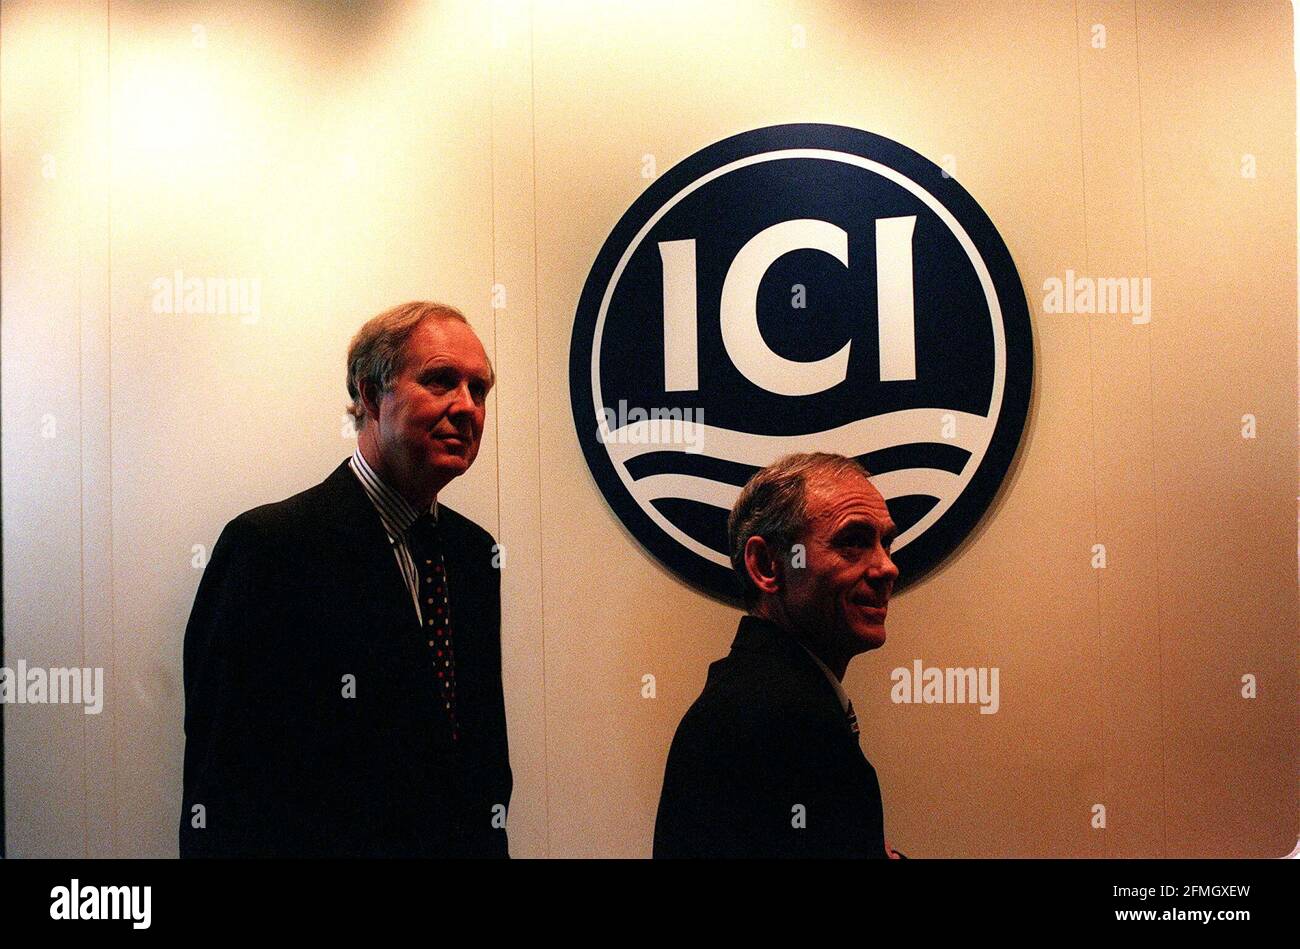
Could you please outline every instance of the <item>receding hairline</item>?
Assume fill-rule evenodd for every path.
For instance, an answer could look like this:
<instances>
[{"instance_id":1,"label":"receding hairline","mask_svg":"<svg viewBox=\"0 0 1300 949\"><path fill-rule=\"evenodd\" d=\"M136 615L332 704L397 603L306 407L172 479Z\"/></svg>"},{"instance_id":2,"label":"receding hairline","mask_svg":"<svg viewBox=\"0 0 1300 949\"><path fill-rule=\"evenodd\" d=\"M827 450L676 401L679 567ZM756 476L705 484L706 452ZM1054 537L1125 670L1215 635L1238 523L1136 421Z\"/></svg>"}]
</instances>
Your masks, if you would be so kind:
<instances>
[{"instance_id":1,"label":"receding hairline","mask_svg":"<svg viewBox=\"0 0 1300 949\"><path fill-rule=\"evenodd\" d=\"M804 474L804 499L805 531L813 521L826 518L833 513L832 507L834 499L843 497L843 488L833 488L830 483L850 479L859 479L869 490L867 495L874 507L877 499L888 526L882 533L892 531L897 534L898 530L883 494L872 481L868 472L863 469L844 468L836 471L816 470ZM812 503L814 496L823 502L820 510L814 510Z\"/></svg>"},{"instance_id":2,"label":"receding hairline","mask_svg":"<svg viewBox=\"0 0 1300 949\"><path fill-rule=\"evenodd\" d=\"M492 388L496 382L495 368L482 340L467 319L457 311L439 311L430 313L421 319L411 330L401 347L402 363L400 367L402 371L411 368L410 357L410 349L411 339L427 325L436 324L441 325L458 324L464 327L479 347L487 370L486 383Z\"/></svg>"}]
</instances>

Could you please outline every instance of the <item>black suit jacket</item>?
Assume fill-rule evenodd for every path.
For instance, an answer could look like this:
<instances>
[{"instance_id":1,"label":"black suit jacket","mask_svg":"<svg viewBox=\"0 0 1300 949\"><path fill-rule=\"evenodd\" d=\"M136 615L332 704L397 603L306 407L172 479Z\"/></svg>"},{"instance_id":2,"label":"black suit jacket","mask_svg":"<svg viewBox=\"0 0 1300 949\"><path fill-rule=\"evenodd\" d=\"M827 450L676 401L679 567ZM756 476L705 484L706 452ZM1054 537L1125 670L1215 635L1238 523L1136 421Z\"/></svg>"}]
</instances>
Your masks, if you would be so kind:
<instances>
[{"instance_id":1,"label":"black suit jacket","mask_svg":"<svg viewBox=\"0 0 1300 949\"><path fill-rule=\"evenodd\" d=\"M456 650L459 739L453 743L445 714L437 702L435 673L415 610L378 514L345 460L323 483L286 500L249 510L225 526L200 582L184 642L185 726L184 787L180 831L180 856L508 856L504 817L512 789L501 678L499 571L493 567L492 536L469 520L440 504ZM195 827L198 804L206 827Z\"/></svg>"},{"instance_id":2,"label":"black suit jacket","mask_svg":"<svg viewBox=\"0 0 1300 949\"><path fill-rule=\"evenodd\" d=\"M881 796L875 771L864 755L827 676L798 642L769 621L746 615L741 621L730 655L711 664L704 690L680 723L669 753L653 841L655 857L885 857ZM795 826L801 805L804 827Z\"/></svg>"}]
</instances>

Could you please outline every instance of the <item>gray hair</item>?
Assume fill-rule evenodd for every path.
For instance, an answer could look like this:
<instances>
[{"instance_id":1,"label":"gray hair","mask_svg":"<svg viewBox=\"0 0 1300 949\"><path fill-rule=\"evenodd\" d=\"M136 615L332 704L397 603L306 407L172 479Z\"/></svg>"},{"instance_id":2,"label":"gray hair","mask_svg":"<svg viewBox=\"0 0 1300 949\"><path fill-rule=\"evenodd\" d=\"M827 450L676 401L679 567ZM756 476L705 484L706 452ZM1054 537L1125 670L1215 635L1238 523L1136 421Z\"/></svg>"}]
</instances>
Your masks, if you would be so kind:
<instances>
[{"instance_id":1,"label":"gray hair","mask_svg":"<svg viewBox=\"0 0 1300 949\"><path fill-rule=\"evenodd\" d=\"M405 347L408 339L420 324L429 319L451 320L469 325L464 313L450 305L428 301L413 301L390 308L367 321L355 335L350 343L347 358L347 391L352 400L346 411L353 417L358 432L364 427L367 413L361 395L361 383L368 381L381 393L388 391L393 380L404 368Z\"/></svg>"},{"instance_id":2,"label":"gray hair","mask_svg":"<svg viewBox=\"0 0 1300 949\"><path fill-rule=\"evenodd\" d=\"M727 529L731 563L740 579L746 607L753 608L760 594L748 574L744 559L746 543L750 537L761 536L780 556L788 555L795 542L807 529L807 484L810 477L833 476L851 473L867 478L870 473L856 459L837 454L820 452L787 455L755 473L741 491L729 515Z\"/></svg>"}]
</instances>

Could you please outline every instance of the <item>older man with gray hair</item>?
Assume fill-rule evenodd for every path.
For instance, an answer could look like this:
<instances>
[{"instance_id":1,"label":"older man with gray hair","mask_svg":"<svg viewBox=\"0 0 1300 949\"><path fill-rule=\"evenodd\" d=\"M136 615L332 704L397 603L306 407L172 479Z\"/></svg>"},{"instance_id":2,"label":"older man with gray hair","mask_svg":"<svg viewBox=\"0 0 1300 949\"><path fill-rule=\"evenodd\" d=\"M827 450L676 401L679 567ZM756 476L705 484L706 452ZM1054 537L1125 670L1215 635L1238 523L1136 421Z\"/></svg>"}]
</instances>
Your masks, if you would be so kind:
<instances>
[{"instance_id":1,"label":"older man with gray hair","mask_svg":"<svg viewBox=\"0 0 1300 949\"><path fill-rule=\"evenodd\" d=\"M499 551L488 532L437 500L442 488L469 469L477 456L494 375L486 352L462 313L444 304L416 301L382 312L359 329L348 350L346 383L358 432L357 448L323 482L290 498L245 512L225 526L202 577L184 639L185 742L181 856L342 856L507 857L506 814L512 787L501 679Z\"/></svg>"},{"instance_id":2,"label":"older man with gray hair","mask_svg":"<svg viewBox=\"0 0 1300 949\"><path fill-rule=\"evenodd\" d=\"M837 454L790 455L753 475L729 514L728 529L732 563L743 586L746 611L729 655L711 665L705 688L682 720L669 753L655 830L654 857L897 857L884 840L882 803L876 773L860 748L856 718L841 683L850 659L884 644L887 606L898 571L888 552L897 531L884 501L859 462Z\"/></svg>"}]
</instances>

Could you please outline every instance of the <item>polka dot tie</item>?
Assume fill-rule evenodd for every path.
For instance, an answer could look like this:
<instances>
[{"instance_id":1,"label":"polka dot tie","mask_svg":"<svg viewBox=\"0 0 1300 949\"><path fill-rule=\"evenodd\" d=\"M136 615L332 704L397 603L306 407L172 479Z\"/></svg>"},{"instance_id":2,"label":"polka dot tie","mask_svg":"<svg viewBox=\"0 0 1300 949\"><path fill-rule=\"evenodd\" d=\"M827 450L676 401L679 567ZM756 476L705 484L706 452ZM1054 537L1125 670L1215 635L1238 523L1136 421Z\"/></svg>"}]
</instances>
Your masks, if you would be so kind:
<instances>
[{"instance_id":1,"label":"polka dot tie","mask_svg":"<svg viewBox=\"0 0 1300 949\"><path fill-rule=\"evenodd\" d=\"M440 532L432 514L425 512L410 527L410 543L413 560L419 576L419 599L422 621L422 630L434 672L438 703L448 718L453 742L458 740L459 730L456 712L455 662L445 563Z\"/></svg>"}]
</instances>

